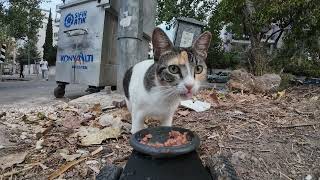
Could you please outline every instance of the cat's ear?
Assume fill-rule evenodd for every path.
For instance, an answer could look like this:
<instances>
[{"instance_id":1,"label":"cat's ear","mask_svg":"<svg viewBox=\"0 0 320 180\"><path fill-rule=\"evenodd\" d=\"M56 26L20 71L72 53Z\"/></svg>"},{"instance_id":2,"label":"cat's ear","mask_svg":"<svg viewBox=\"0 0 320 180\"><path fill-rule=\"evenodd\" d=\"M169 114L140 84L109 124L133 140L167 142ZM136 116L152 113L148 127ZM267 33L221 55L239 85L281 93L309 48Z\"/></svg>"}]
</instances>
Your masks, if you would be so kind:
<instances>
[{"instance_id":1,"label":"cat's ear","mask_svg":"<svg viewBox=\"0 0 320 180\"><path fill-rule=\"evenodd\" d=\"M196 53L199 55L204 58L208 57L207 56L208 48L209 48L212 36L212 34L208 31L207 31L203 33L194 41L192 48L196 51Z\"/></svg>"},{"instance_id":2,"label":"cat's ear","mask_svg":"<svg viewBox=\"0 0 320 180\"><path fill-rule=\"evenodd\" d=\"M161 28L155 28L152 35L152 43L154 51L154 59L155 61L159 60L160 56L165 52L170 51L173 49L173 45L169 38Z\"/></svg>"}]
</instances>

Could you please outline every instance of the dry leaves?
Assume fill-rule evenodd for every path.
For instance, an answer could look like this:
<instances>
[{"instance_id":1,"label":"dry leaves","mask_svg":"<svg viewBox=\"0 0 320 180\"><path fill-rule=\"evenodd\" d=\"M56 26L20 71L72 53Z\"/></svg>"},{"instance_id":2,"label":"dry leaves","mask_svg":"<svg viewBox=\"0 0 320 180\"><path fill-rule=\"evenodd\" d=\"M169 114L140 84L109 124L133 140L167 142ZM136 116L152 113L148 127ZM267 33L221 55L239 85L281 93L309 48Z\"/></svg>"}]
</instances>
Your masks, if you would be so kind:
<instances>
[{"instance_id":1,"label":"dry leaves","mask_svg":"<svg viewBox=\"0 0 320 180\"><path fill-rule=\"evenodd\" d=\"M7 168L12 167L13 165L22 163L25 159L28 153L29 152L21 152L19 153L11 154L1 157L0 158L0 168L3 170Z\"/></svg>"},{"instance_id":2,"label":"dry leaves","mask_svg":"<svg viewBox=\"0 0 320 180\"><path fill-rule=\"evenodd\" d=\"M178 112L177 113L182 116L186 116L191 113L190 112L189 110L188 110L178 110Z\"/></svg>"},{"instance_id":3,"label":"dry leaves","mask_svg":"<svg viewBox=\"0 0 320 180\"><path fill-rule=\"evenodd\" d=\"M95 144L101 144L104 140L112 138L117 138L120 136L121 132L121 128L117 127L107 127L101 130L99 128L85 127L81 127L79 132L78 133L79 136L82 137L81 140L81 145L86 146L92 145Z\"/></svg>"},{"instance_id":4,"label":"dry leaves","mask_svg":"<svg viewBox=\"0 0 320 180\"><path fill-rule=\"evenodd\" d=\"M65 128L74 129L79 128L81 124L81 120L80 120L79 116L76 115L72 112L68 112L65 116L63 120L62 119L62 124Z\"/></svg>"}]
</instances>

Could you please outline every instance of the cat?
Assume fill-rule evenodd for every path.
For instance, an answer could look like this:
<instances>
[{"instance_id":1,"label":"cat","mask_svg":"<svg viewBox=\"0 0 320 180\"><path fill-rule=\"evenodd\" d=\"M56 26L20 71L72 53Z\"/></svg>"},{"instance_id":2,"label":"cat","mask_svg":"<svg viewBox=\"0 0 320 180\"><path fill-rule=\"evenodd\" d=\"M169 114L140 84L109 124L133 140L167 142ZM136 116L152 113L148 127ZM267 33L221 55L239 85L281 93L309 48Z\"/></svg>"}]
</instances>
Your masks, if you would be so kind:
<instances>
[{"instance_id":1,"label":"cat","mask_svg":"<svg viewBox=\"0 0 320 180\"><path fill-rule=\"evenodd\" d=\"M159 28L155 28L152 35L152 43L154 50L154 60L146 60L138 63L126 71L123 80L123 88L125 95L125 100L132 117L132 126L131 133L133 134L144 128L144 118L147 116L160 120L162 126L171 126L172 124L173 116L181 101L189 99L199 90L202 81L206 80L207 74L207 67L205 62L212 35L207 31L201 34L194 42L192 46L193 47L185 48L174 47L170 40L163 30Z\"/></svg>"}]
</instances>

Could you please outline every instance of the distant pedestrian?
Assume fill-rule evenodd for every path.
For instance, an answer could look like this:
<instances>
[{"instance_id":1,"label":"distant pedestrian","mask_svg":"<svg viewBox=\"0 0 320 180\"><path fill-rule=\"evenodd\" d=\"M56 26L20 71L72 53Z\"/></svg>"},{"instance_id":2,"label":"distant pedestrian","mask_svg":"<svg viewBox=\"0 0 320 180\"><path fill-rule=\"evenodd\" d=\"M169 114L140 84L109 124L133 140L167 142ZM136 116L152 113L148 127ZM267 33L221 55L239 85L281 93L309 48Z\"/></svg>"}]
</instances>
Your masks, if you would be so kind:
<instances>
[{"instance_id":1,"label":"distant pedestrian","mask_svg":"<svg viewBox=\"0 0 320 180\"><path fill-rule=\"evenodd\" d=\"M23 75L24 67L24 66L22 62L19 63L20 67L20 78L24 78L24 73Z\"/></svg>"},{"instance_id":2,"label":"distant pedestrian","mask_svg":"<svg viewBox=\"0 0 320 180\"><path fill-rule=\"evenodd\" d=\"M42 73L42 79L46 79L47 82L48 80L48 70L49 70L48 66L48 62L45 60L41 60L40 63L40 65Z\"/></svg>"}]
</instances>

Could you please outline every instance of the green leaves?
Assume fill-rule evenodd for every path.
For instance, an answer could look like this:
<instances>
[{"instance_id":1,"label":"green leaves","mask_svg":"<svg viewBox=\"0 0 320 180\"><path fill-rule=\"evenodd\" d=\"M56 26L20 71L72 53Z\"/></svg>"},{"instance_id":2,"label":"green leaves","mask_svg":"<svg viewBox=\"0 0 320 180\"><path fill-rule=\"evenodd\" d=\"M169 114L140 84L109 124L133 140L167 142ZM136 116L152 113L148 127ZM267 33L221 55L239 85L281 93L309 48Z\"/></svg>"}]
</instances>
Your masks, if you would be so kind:
<instances>
[{"instance_id":1,"label":"green leaves","mask_svg":"<svg viewBox=\"0 0 320 180\"><path fill-rule=\"evenodd\" d=\"M39 6L41 2L40 0L30 0L26 1L16 0L8 0L10 1L6 2L8 6L8 9L5 9L1 14L2 18L0 19L0 23L3 23L6 27L7 31L6 32L8 35L17 39L21 39L25 37L36 40L37 36L36 37L38 29L42 26L42 22L43 16L41 13L40 6ZM0 2L0 6L3 5Z\"/></svg>"},{"instance_id":2,"label":"green leaves","mask_svg":"<svg viewBox=\"0 0 320 180\"><path fill-rule=\"evenodd\" d=\"M164 21L169 21L174 17L187 17L197 19L197 20L205 22L210 15L211 15L212 7L216 4L216 0L182 0L178 1L166 0L158 0L157 13L157 24L158 24Z\"/></svg>"},{"instance_id":3,"label":"green leaves","mask_svg":"<svg viewBox=\"0 0 320 180\"><path fill-rule=\"evenodd\" d=\"M54 65L56 60L55 58L56 53L56 49L54 49L53 44L53 33L52 24L51 9L48 17L48 21L46 29L46 33L45 42L43 46L44 50L44 53L43 58L48 61L49 65Z\"/></svg>"}]
</instances>

